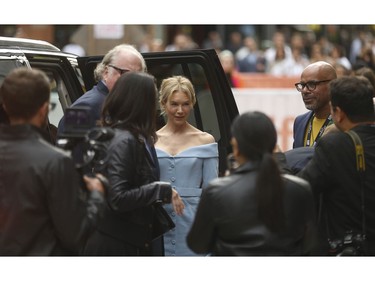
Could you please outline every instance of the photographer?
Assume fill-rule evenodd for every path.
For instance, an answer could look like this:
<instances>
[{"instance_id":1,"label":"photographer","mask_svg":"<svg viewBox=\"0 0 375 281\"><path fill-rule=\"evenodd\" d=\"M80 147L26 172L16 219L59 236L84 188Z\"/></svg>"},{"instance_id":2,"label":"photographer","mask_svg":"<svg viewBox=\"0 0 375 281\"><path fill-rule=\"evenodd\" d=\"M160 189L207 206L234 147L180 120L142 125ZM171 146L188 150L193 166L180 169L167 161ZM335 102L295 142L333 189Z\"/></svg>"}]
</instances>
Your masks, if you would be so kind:
<instances>
[{"instance_id":1,"label":"photographer","mask_svg":"<svg viewBox=\"0 0 375 281\"><path fill-rule=\"evenodd\" d=\"M336 126L341 131L332 131L323 136L317 143L313 157L307 165L298 175L310 182L316 200L320 203L319 220L320 246L317 255L375 255L375 175L374 171L375 163L375 134L373 98L373 88L367 79L359 77L342 77L330 82L330 107L332 118ZM357 147L347 132L350 131L357 133L362 142L365 162L364 182L361 178L361 172L357 170L357 160L360 159L356 154ZM363 240L364 236L368 247L363 247Z\"/></svg>"},{"instance_id":2,"label":"photographer","mask_svg":"<svg viewBox=\"0 0 375 281\"><path fill-rule=\"evenodd\" d=\"M100 175L94 178L83 176L87 191L87 201L83 200L84 194L81 187L81 177L75 169L72 159L63 151L51 145L43 138L44 130L40 129L46 125L49 107L50 89L47 76L41 71L24 68L18 68L10 73L5 79L0 89L0 96L3 102L3 106L10 120L10 125L1 125L0 130L0 156L1 160L0 185L1 198L0 203L0 255L7 256L24 256L75 255L79 254L82 247L96 222L97 218L104 206L104 188L102 182L105 178Z\"/></svg>"}]
</instances>

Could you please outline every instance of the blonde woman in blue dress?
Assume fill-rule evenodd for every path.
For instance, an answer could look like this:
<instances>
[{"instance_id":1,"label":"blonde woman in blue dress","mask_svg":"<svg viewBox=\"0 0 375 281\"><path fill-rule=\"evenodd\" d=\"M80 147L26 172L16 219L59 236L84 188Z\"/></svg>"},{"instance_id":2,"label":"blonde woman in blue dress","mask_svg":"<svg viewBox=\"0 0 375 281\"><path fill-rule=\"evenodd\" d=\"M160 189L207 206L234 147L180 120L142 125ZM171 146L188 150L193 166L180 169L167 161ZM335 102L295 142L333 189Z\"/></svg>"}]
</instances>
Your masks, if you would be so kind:
<instances>
[{"instance_id":1,"label":"blonde woman in blue dress","mask_svg":"<svg viewBox=\"0 0 375 281\"><path fill-rule=\"evenodd\" d=\"M155 145L160 167L160 180L170 182L173 188L177 190L185 205L184 213L180 216L176 216L170 203L164 206L175 223L176 227L164 235L165 256L188 256L196 254L189 249L186 243L186 237L194 219L202 189L206 187L211 180L218 177L218 147L213 136L194 127L188 122L188 118L193 109L196 100L194 88L190 80L182 76L173 76L162 81L159 100L162 113L167 118L166 125L157 131L158 140Z\"/></svg>"}]
</instances>

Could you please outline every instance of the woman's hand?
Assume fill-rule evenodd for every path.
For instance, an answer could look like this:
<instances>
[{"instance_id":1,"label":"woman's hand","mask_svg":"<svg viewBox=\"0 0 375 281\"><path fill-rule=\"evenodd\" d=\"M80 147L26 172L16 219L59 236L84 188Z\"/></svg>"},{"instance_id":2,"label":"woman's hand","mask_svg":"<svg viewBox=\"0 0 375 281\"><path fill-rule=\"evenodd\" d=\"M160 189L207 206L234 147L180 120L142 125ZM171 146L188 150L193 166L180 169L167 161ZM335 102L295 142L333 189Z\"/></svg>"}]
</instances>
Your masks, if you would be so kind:
<instances>
[{"instance_id":1,"label":"woman's hand","mask_svg":"<svg viewBox=\"0 0 375 281\"><path fill-rule=\"evenodd\" d=\"M96 174L95 177L91 177L86 175L83 176L84 181L86 185L87 190L92 191L96 190L97 191L102 192L100 193L105 194L106 188L105 184L109 183L108 182L106 178L102 175L100 174Z\"/></svg>"},{"instance_id":2,"label":"woman's hand","mask_svg":"<svg viewBox=\"0 0 375 281\"><path fill-rule=\"evenodd\" d=\"M172 188L172 204L173 208L176 213L176 214L181 216L183 213L183 209L184 211L185 206L181 198L176 190Z\"/></svg>"}]
</instances>

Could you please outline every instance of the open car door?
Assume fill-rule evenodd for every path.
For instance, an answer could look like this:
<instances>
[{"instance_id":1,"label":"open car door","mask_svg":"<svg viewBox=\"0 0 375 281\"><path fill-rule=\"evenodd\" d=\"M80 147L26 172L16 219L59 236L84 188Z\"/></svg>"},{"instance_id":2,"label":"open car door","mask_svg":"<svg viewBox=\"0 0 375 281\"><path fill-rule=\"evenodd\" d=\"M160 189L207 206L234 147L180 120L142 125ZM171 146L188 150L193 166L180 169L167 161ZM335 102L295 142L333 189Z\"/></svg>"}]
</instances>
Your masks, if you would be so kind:
<instances>
[{"instance_id":1,"label":"open car door","mask_svg":"<svg viewBox=\"0 0 375 281\"><path fill-rule=\"evenodd\" d=\"M213 135L218 144L219 152L219 172L220 176L224 175L226 168L226 157L231 152L230 137L230 126L234 117L238 115L238 111L231 88L223 70L219 59L215 50L211 49L205 50L195 50L183 51L142 53L147 65L147 71L156 77L158 89L163 79L175 75L182 75L190 79L195 88L197 101L194 110L194 114L191 114L189 122L196 127ZM87 91L95 85L94 70L97 64L102 60L103 56L94 56L90 57L77 57L78 63Z\"/></svg>"}]
</instances>

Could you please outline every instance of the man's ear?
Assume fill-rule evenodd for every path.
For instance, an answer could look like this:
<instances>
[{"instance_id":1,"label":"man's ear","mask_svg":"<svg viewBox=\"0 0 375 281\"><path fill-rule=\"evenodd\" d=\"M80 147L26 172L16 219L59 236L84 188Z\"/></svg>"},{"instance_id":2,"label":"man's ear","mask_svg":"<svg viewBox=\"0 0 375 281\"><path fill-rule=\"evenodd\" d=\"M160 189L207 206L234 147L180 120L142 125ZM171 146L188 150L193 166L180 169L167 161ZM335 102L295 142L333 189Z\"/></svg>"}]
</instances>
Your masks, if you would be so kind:
<instances>
[{"instance_id":1,"label":"man's ear","mask_svg":"<svg viewBox=\"0 0 375 281\"><path fill-rule=\"evenodd\" d=\"M46 124L46 120L48 116L49 108L49 101L46 101L39 109L36 114L35 117L36 117L35 121L38 123L34 125L37 125L42 127Z\"/></svg>"},{"instance_id":2,"label":"man's ear","mask_svg":"<svg viewBox=\"0 0 375 281\"><path fill-rule=\"evenodd\" d=\"M335 113L336 121L340 123L343 122L344 119L345 121L346 117L346 113L338 106L336 106L335 109Z\"/></svg>"},{"instance_id":3,"label":"man's ear","mask_svg":"<svg viewBox=\"0 0 375 281\"><path fill-rule=\"evenodd\" d=\"M49 101L46 101L42 106L41 108L42 112L46 115L48 115L49 107Z\"/></svg>"}]
</instances>

